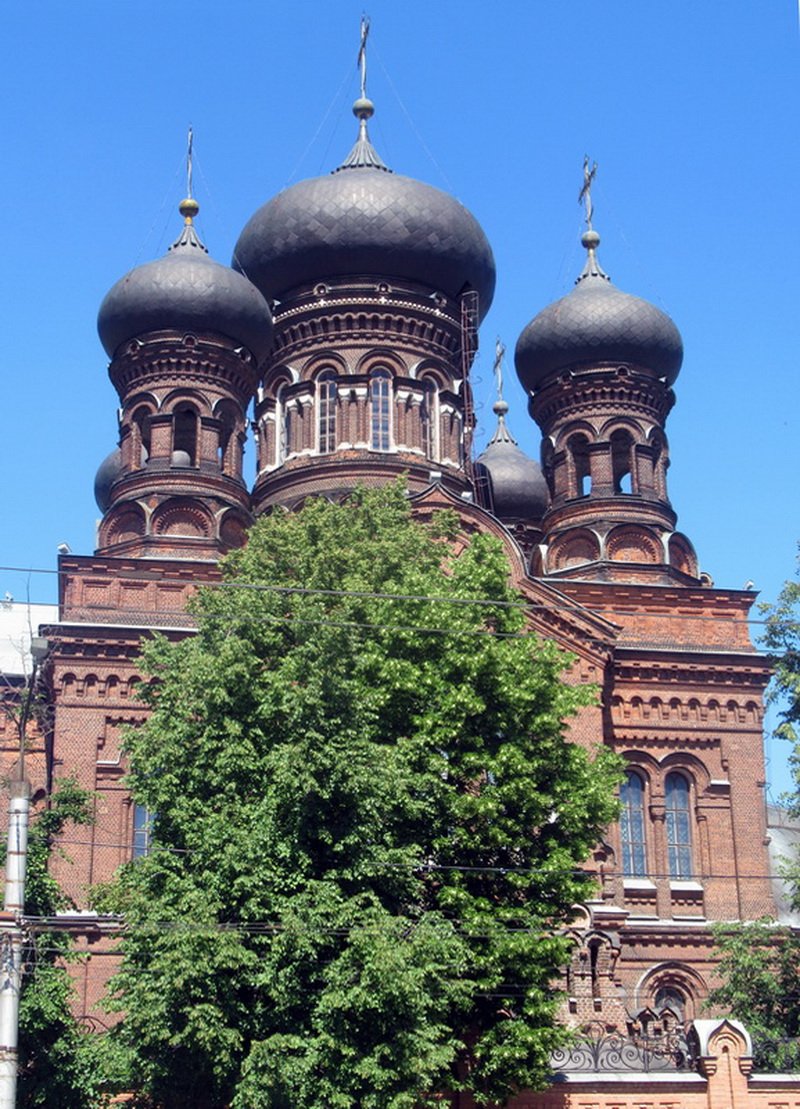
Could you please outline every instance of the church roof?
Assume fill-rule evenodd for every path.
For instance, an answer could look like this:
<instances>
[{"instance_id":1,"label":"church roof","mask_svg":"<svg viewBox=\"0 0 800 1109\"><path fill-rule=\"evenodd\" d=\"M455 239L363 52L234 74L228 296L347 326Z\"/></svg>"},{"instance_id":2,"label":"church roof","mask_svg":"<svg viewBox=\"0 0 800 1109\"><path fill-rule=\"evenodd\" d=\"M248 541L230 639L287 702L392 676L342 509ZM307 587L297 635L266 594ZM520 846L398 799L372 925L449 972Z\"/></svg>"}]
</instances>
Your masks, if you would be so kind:
<instances>
[{"instance_id":1,"label":"church roof","mask_svg":"<svg viewBox=\"0 0 800 1109\"><path fill-rule=\"evenodd\" d=\"M269 351L272 339L272 320L269 308L260 292L239 273L211 259L193 224L193 218L199 207L191 198L180 205L186 220L180 235L161 259L136 267L115 284L106 296L99 310L97 331L110 358L122 343L148 333L164 330L216 332L242 344L260 361Z\"/></svg>"},{"instance_id":2,"label":"church roof","mask_svg":"<svg viewBox=\"0 0 800 1109\"><path fill-rule=\"evenodd\" d=\"M595 252L601 238L592 230L583 234L582 241L588 252L586 263L572 291L540 312L524 329L517 343L515 360L518 376L526 389L532 393L549 377L561 370L589 363L631 363L673 383L679 372L683 355L681 336L671 318L651 303L617 289L600 266Z\"/></svg>"},{"instance_id":3,"label":"church roof","mask_svg":"<svg viewBox=\"0 0 800 1109\"><path fill-rule=\"evenodd\" d=\"M343 162L331 174L302 181L286 189L262 206L244 227L234 252L233 265L256 285L268 300L278 299L296 287L348 276L371 276L415 282L455 298L467 287L479 292L481 316L490 308L495 286L495 266L490 244L476 219L455 198L431 186L389 170L369 140L366 123L373 111L371 102L361 97L353 107L359 122L359 138Z\"/></svg>"}]
</instances>

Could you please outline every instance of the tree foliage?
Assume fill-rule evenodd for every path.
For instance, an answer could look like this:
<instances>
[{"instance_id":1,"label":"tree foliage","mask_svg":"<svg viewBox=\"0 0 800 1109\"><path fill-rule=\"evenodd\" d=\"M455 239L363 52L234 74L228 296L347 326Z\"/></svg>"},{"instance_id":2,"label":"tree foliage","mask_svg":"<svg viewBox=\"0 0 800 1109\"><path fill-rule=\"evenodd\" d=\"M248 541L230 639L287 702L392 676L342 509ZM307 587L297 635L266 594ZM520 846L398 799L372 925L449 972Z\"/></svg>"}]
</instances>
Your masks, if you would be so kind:
<instances>
[{"instance_id":1,"label":"tree foliage","mask_svg":"<svg viewBox=\"0 0 800 1109\"><path fill-rule=\"evenodd\" d=\"M66 964L71 958L71 939L64 931L36 931L26 952L20 999L19 1022L19 1065L17 1104L23 1109L69 1105L71 1109L87 1109L102 1103L101 1076L98 1061L100 1046L95 1037L81 1030L72 1013L73 986ZM25 895L25 914L30 917L51 917L59 911L72 907L50 872L49 865L54 843L69 823L83 825L91 822L89 795L72 780L62 780L57 786L47 806L35 815L29 833Z\"/></svg>"},{"instance_id":2,"label":"tree foliage","mask_svg":"<svg viewBox=\"0 0 800 1109\"><path fill-rule=\"evenodd\" d=\"M800 818L800 738L797 731L800 726L800 580L787 580L774 606L763 606L762 611L766 617L763 645L770 654L774 672L771 699L781 706L776 734L794 744L790 762L794 780L794 791L787 800L793 816ZM800 895L797 888L800 875L796 869L794 878L796 899Z\"/></svg>"},{"instance_id":3,"label":"tree foliage","mask_svg":"<svg viewBox=\"0 0 800 1109\"><path fill-rule=\"evenodd\" d=\"M717 951L722 957L717 971L724 983L709 994L708 1004L742 1021L753 1039L756 1068L777 1072L800 1069L800 934L791 928L778 926L773 920L766 919L738 925L718 925L715 929Z\"/></svg>"},{"instance_id":4,"label":"tree foliage","mask_svg":"<svg viewBox=\"0 0 800 1109\"><path fill-rule=\"evenodd\" d=\"M246 547L223 561L224 586L200 590L195 604L199 633L175 645L158 638L144 652L150 720L127 737L132 795L154 814L151 854L125 867L103 903L125 914L124 963L113 985L139 1105L289 1109L398 1109L432 1103L435 1092L470 1088L482 1105L547 1081L549 1054L564 1034L553 1022L558 999L553 987L567 953L558 931L592 887L579 866L616 810L617 763L605 748L590 755L564 737L564 722L597 692L562 680L567 657L527 633L525 612L508 583L508 566L498 541L478 534L459 549L455 516L426 526L413 520L401 485L357 493L342 505L312 500L298 514L277 513L256 523Z\"/></svg>"},{"instance_id":5,"label":"tree foliage","mask_svg":"<svg viewBox=\"0 0 800 1109\"><path fill-rule=\"evenodd\" d=\"M756 1065L773 1070L800 1070L800 933L794 928L777 926L775 920L765 919L735 926L719 926L716 931L717 948L721 956L719 971L723 984L709 995L709 1004L727 1011L745 1023L755 1042ZM792 816L800 817L800 745L797 728L800 723L800 581L789 580L785 584L774 606L764 605L761 610L766 619L762 644L770 654L775 674L769 698L780 707L779 722L774 734L795 744L790 759L796 788L786 799ZM800 909L800 862L796 857L785 860L783 874L790 885L794 909Z\"/></svg>"}]
</instances>

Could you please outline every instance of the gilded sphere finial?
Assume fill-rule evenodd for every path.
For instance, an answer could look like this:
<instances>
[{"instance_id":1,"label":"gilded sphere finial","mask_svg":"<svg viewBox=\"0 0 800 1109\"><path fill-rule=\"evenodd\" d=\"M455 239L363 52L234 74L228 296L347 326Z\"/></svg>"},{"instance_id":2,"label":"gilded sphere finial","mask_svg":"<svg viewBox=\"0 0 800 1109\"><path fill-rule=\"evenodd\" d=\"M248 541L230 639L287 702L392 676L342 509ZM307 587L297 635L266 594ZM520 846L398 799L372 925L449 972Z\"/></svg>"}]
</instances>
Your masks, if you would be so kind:
<instances>
[{"instance_id":1,"label":"gilded sphere finial","mask_svg":"<svg viewBox=\"0 0 800 1109\"><path fill-rule=\"evenodd\" d=\"M186 223L190 224L197 215L199 211L199 205L194 198L188 197L181 201L179 208L180 213L184 216Z\"/></svg>"},{"instance_id":2,"label":"gilded sphere finial","mask_svg":"<svg viewBox=\"0 0 800 1109\"><path fill-rule=\"evenodd\" d=\"M501 398L500 398L493 403L493 411L498 417L506 415L509 410L509 406L507 402Z\"/></svg>"},{"instance_id":3,"label":"gilded sphere finial","mask_svg":"<svg viewBox=\"0 0 800 1109\"><path fill-rule=\"evenodd\" d=\"M588 250L596 249L599 245L600 241L600 237L598 233L592 229L589 229L582 234L581 239L582 245Z\"/></svg>"},{"instance_id":4,"label":"gilded sphere finial","mask_svg":"<svg viewBox=\"0 0 800 1109\"><path fill-rule=\"evenodd\" d=\"M360 120L367 120L371 118L374 113L374 105L372 101L365 97L360 97L353 103L353 114Z\"/></svg>"}]
</instances>

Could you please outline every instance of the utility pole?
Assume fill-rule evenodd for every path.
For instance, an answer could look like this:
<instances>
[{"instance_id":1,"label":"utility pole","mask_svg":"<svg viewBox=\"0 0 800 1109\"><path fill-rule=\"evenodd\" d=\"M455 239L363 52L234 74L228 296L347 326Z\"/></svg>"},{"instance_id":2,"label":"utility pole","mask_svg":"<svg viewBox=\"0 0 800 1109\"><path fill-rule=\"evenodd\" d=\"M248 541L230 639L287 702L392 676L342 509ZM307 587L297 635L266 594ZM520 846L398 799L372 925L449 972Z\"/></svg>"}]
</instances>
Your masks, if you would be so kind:
<instances>
[{"instance_id":1,"label":"utility pole","mask_svg":"<svg viewBox=\"0 0 800 1109\"><path fill-rule=\"evenodd\" d=\"M22 777L11 782L8 822L8 835L4 897L4 930L0 960L0 1109L15 1109L18 1062L19 1005L23 943L22 914L24 910L24 900L30 796L30 783Z\"/></svg>"},{"instance_id":2,"label":"utility pole","mask_svg":"<svg viewBox=\"0 0 800 1109\"><path fill-rule=\"evenodd\" d=\"M39 667L46 657L49 646L47 639L31 636L32 671L24 692L18 721L19 753L9 791L8 830L0 951L0 1109L15 1109L18 1065L19 1008L24 937L23 922L31 788L25 774L25 753L28 723L35 698Z\"/></svg>"}]
</instances>

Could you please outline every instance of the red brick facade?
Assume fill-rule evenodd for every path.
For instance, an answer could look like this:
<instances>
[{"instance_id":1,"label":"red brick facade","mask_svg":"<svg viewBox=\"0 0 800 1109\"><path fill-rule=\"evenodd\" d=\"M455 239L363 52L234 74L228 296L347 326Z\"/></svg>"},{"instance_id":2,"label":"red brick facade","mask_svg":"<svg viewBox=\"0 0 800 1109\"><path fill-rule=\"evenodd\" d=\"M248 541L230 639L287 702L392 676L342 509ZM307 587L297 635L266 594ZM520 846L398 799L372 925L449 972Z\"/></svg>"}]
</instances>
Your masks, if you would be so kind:
<instances>
[{"instance_id":1,"label":"red brick facade","mask_svg":"<svg viewBox=\"0 0 800 1109\"><path fill-rule=\"evenodd\" d=\"M96 555L60 558L60 621L42 631L51 643L46 675L52 710L45 732L31 743L29 769L40 797L51 776L71 775L95 797L95 825L68 833L55 872L78 906L133 853L135 813L124 784L123 732L144 718L135 696L140 641L155 627L174 637L187 634L186 599L196 584L215 579L218 554L241 543L251 518L276 506L294 507L312 492L336 497L360 482L382 482L404 472L420 517L445 504L460 513L465 533L490 530L506 545L515 583L530 603L531 625L575 656L567 680L595 684L599 702L570 725L575 743L609 745L623 757L631 775L624 824L612 827L590 861L598 876L597 898L575 915L573 959L565 971L563 1017L573 1027L599 1023L611 1034L674 1010L682 1021L698 1020L714 976L711 922L757 918L773 910L766 845L762 719L768 668L748 637L751 593L717 589L701 574L690 541L678 532L666 489L668 453L664 424L675 399L668 379L647 367L602 358L551 378L533 391L532 412L542 429L550 504L542 519L499 522L474 478L469 449L474 417L468 376L478 312L470 299L387 274L358 279L321 272L286 295L275 308L275 345L258 367L249 349L213 329L161 329L122 343L113 353L109 373L120 395L120 456L111 475ZM702 1067L685 1075L571 1076L548 1093L517 1098L513 1109L724 1109L745 1104L770 1109L800 1106L798 1086L749 1078L748 1043L735 1027L721 1024L704 1045ZM107 932L86 926L87 960L78 971L82 1015L95 1016L114 951ZM258 475L251 495L242 480L241 460L249 401L254 400ZM17 740L0 732L6 763Z\"/></svg>"}]
</instances>

